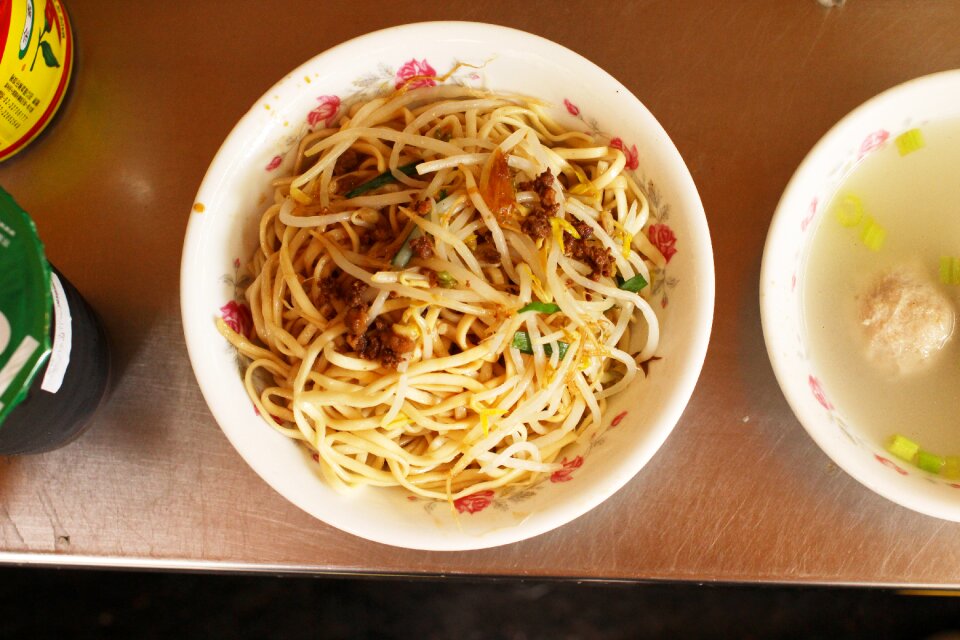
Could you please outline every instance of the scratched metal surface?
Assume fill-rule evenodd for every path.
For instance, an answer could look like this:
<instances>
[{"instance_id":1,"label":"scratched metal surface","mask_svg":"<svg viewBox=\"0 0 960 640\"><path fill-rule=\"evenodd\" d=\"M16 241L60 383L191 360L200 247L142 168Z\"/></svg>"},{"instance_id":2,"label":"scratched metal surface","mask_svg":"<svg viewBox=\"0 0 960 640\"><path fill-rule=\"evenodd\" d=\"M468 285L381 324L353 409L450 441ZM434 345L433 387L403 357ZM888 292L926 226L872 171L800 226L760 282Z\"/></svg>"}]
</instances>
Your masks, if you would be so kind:
<instances>
[{"instance_id":1,"label":"scratched metal surface","mask_svg":"<svg viewBox=\"0 0 960 640\"><path fill-rule=\"evenodd\" d=\"M78 36L78 60L70 96L51 131L21 156L0 167L0 182L34 214L51 258L103 315L114 345L115 389L88 434L59 452L0 461L0 562L290 571L563 576L605 579L658 579L883 584L960 585L960 527L915 514L875 496L834 467L805 434L779 392L764 351L757 302L758 273L765 232L782 189L807 150L843 114L877 92L914 76L960 66L960 3L849 0L843 9L824 9L812 0L663 0L655 2L506 2L283 2L219 2L127 3L89 0L67 3ZM624 82L656 115L676 142L699 186L713 234L717 265L717 308L712 344L698 389L685 415L660 453L627 487L591 513L552 533L516 545L470 553L423 553L378 546L333 530L285 502L250 471L221 434L201 398L188 362L179 322L178 271L181 243L190 206L206 166L232 125L267 87L298 63L345 39L385 26L428 19L468 19L506 24L546 36L583 54Z\"/></svg>"}]
</instances>

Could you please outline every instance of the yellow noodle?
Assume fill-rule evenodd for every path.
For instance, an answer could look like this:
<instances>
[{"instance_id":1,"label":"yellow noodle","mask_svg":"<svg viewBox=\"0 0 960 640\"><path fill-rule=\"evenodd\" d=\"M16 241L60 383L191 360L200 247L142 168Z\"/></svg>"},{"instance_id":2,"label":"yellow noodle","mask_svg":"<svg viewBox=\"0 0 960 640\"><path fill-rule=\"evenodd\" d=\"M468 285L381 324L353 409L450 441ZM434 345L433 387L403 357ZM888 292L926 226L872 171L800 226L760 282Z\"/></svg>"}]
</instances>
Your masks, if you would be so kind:
<instances>
[{"instance_id":1,"label":"yellow noodle","mask_svg":"<svg viewBox=\"0 0 960 640\"><path fill-rule=\"evenodd\" d=\"M422 497L452 501L475 492L537 482L559 468L566 447L597 432L609 396L643 375L638 364L656 352L660 330L645 290L637 294L619 289L616 280L582 255L571 256L572 230L590 231L584 243L608 255L610 264L625 280L665 263L645 234L651 211L643 191L625 170L625 155L599 136L558 126L541 103L514 95L498 95L451 84L398 92L350 106L336 127L310 133L300 141L293 175L274 180L275 196L260 220L258 249L242 272L250 276L243 293L251 309L254 338L237 334L220 319L216 326L247 360L243 384L268 425L310 449L324 479L338 489L355 486L398 486ZM549 168L554 172L550 184L557 207L551 210L532 187L523 187ZM402 260L414 231L432 242L432 256L416 252ZM513 201L495 202L489 185L502 179L505 166ZM532 237L525 217L546 212L547 236ZM386 171L394 180L347 198L346 193ZM517 312L530 302L557 303L560 312ZM511 345L519 331L525 331L533 354L523 354ZM412 162L422 162L413 174L398 169ZM635 335L645 336L645 343L627 351Z\"/></svg>"}]
</instances>

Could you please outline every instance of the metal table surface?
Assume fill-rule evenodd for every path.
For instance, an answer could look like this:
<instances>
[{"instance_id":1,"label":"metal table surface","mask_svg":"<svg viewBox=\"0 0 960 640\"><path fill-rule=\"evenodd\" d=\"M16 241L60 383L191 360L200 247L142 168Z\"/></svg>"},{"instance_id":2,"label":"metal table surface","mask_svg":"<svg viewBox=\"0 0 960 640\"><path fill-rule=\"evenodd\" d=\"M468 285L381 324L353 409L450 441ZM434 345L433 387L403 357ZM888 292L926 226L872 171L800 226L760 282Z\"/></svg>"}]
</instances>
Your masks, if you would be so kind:
<instances>
[{"instance_id":1,"label":"metal table surface","mask_svg":"<svg viewBox=\"0 0 960 640\"><path fill-rule=\"evenodd\" d=\"M757 287L763 240L778 198L801 158L831 125L866 98L907 79L960 65L960 2L940 1L849 0L842 8L826 9L813 0L700 0L527 2L424 0L414 3L284 1L120 3L103 0L66 1L78 39L77 65L68 98L51 129L21 155L0 166L0 181L36 219L49 256L102 314L114 348L114 390L85 436L61 450L42 455L0 459L0 563L381 574L537 576L615 579L960 586L960 525L918 515L873 494L835 467L804 432L779 391L766 356L759 319ZM705 205L716 253L717 299L713 337L699 385L682 419L658 455L620 492L588 514L557 530L521 543L476 552L430 553L379 546L328 527L285 501L250 470L222 435L200 395L185 350L178 305L179 252L193 197L211 158L235 122L272 83L301 62L346 39L390 25L433 19L461 19L500 23L542 35L581 53L617 77L645 103L669 132L690 168Z\"/></svg>"}]
</instances>

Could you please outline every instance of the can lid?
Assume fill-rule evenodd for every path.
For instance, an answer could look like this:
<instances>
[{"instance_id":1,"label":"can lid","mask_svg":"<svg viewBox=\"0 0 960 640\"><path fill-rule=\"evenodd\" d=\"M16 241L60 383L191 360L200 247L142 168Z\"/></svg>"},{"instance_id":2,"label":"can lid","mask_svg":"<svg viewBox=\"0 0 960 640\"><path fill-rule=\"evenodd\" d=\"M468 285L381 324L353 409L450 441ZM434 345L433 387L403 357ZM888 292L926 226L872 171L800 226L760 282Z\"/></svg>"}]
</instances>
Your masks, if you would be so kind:
<instances>
[{"instance_id":1,"label":"can lid","mask_svg":"<svg viewBox=\"0 0 960 640\"><path fill-rule=\"evenodd\" d=\"M0 161L16 154L38 136L50 122L64 99L74 65L74 44L68 16L60 0L0 0L0 128Z\"/></svg>"},{"instance_id":2,"label":"can lid","mask_svg":"<svg viewBox=\"0 0 960 640\"><path fill-rule=\"evenodd\" d=\"M0 187L0 424L17 404L23 400L35 377L50 354L51 345L49 333L51 316L50 268L35 226L28 214L20 208L9 194Z\"/></svg>"}]
</instances>

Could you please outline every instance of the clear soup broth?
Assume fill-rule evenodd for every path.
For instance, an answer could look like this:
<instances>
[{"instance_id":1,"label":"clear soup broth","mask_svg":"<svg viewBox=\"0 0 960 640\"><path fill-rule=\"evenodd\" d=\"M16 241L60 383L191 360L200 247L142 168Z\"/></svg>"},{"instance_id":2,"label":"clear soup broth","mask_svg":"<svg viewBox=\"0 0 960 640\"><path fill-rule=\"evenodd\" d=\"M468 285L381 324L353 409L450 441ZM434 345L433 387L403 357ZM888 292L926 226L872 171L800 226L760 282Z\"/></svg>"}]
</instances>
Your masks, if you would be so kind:
<instances>
[{"instance_id":1,"label":"clear soup broth","mask_svg":"<svg viewBox=\"0 0 960 640\"><path fill-rule=\"evenodd\" d=\"M939 456L960 456L960 328L955 324L960 305L960 283L954 283L960 264L960 119L928 123L889 138L884 146L871 152L849 172L819 218L810 248L802 291L807 343L814 370L838 412L862 435L884 446L893 434L901 434ZM914 316L900 328L898 338L914 356L909 362L896 360L877 348L877 306L882 287L903 285L921 294L903 297L898 291L885 297L898 317L909 311ZM952 332L943 330L945 308L951 316ZM949 334L938 348L937 342L944 333ZM926 350L917 347L925 339ZM885 286L877 283L886 276Z\"/></svg>"}]
</instances>

